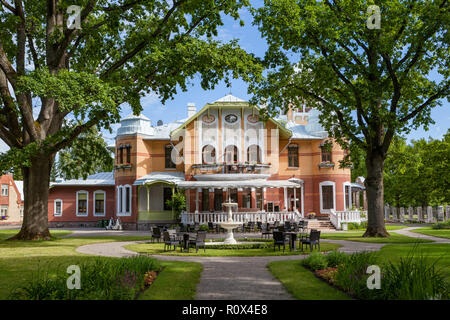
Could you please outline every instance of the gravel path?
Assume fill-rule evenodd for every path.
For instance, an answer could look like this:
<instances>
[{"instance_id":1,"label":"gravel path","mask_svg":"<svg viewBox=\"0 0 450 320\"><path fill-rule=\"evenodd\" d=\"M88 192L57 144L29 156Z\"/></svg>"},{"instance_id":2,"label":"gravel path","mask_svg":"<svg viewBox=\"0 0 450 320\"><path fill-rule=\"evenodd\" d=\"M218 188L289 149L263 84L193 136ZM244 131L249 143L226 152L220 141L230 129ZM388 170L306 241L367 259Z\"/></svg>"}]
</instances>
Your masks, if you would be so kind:
<instances>
[{"instance_id":1,"label":"gravel path","mask_svg":"<svg viewBox=\"0 0 450 320\"><path fill-rule=\"evenodd\" d=\"M267 264L273 261L303 259L305 255L285 256L241 257L200 257L190 256L186 257L165 255L153 255L156 259L170 261L188 261L202 263L203 271L197 289L196 300L212 300L216 299L227 300L275 300L279 299L286 300L293 299L280 282L274 278L267 268ZM137 253L123 248L128 244L149 242L147 241L122 241L118 242L99 243L80 246L75 250L80 253L114 257L124 257L137 255ZM324 239L323 242L335 243L342 245L338 250L343 252L350 253L365 251L377 251L387 244L356 242L341 240ZM92 236L99 233L103 235L140 235L141 232L131 231L75 231L70 236L74 237L79 235ZM438 243L450 243L449 239L438 238L411 232L409 231L419 227L411 227L403 229L390 231L412 237L432 240ZM212 235L213 238L219 237L224 235ZM247 236L254 237L254 233Z\"/></svg>"}]
</instances>

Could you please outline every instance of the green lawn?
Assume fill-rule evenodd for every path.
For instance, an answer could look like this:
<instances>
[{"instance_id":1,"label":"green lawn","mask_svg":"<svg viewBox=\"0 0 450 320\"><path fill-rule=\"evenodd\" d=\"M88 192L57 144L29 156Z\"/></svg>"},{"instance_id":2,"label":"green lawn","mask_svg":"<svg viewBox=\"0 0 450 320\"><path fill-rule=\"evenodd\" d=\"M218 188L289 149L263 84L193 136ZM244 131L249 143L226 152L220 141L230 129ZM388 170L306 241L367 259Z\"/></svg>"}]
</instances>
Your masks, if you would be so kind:
<instances>
[{"instance_id":1,"label":"green lawn","mask_svg":"<svg viewBox=\"0 0 450 320\"><path fill-rule=\"evenodd\" d=\"M391 232L389 237L384 238L380 237L374 238L366 238L362 237L364 232L349 232L347 233L327 233L321 234L321 238L326 239L344 240L361 242L380 243L407 243L428 242L432 242L431 240L419 239L414 238L392 232Z\"/></svg>"},{"instance_id":2,"label":"green lawn","mask_svg":"<svg viewBox=\"0 0 450 320\"><path fill-rule=\"evenodd\" d=\"M388 230L397 230L406 228L409 226L399 225L385 225L387 231ZM366 231L366 228L360 228L358 229L357 229L347 230L353 232L356 231Z\"/></svg>"},{"instance_id":3,"label":"green lawn","mask_svg":"<svg viewBox=\"0 0 450 320\"><path fill-rule=\"evenodd\" d=\"M315 276L312 272L305 268L301 264L302 260L294 260L292 261L283 261L271 262L268 266L270 272L278 279L292 295L295 298L301 300L344 300L351 299L350 297L341 291L329 285Z\"/></svg>"},{"instance_id":4,"label":"green lawn","mask_svg":"<svg viewBox=\"0 0 450 320\"><path fill-rule=\"evenodd\" d=\"M4 240L9 238L13 236L19 232L19 229L0 229L0 240ZM57 229L59 230L50 230L51 235L57 237L59 237L71 234L72 232L73 231L65 230L61 230Z\"/></svg>"},{"instance_id":5,"label":"green lawn","mask_svg":"<svg viewBox=\"0 0 450 320\"><path fill-rule=\"evenodd\" d=\"M315 274L301 265L301 260L295 261L279 261L270 263L268 267L270 271L275 277L279 279L289 292L297 299L303 300L312 299L322 300L329 299L351 299L347 295L314 276ZM416 256L421 254L428 258L430 262L435 262L435 266L447 277L447 281L450 282L450 244L430 244L422 243L420 244L390 244L383 247L379 252L378 257L381 263L393 262L395 263L408 256L414 251Z\"/></svg>"},{"instance_id":6,"label":"green lawn","mask_svg":"<svg viewBox=\"0 0 450 320\"><path fill-rule=\"evenodd\" d=\"M304 253L310 253L309 248L303 252L299 251L289 251L288 246L285 252L278 250L278 247L274 252L273 247L260 249L213 249L206 247L205 253L201 248L197 254L195 249L190 248L190 252L180 252L179 248L175 251L164 251L164 243L140 243L138 244L131 244L124 247L127 249L140 253L154 255L154 254L161 255L193 256L240 256L244 257L249 256L268 256L291 255L296 255ZM321 243L321 251L329 251L341 247L337 244L325 243Z\"/></svg>"},{"instance_id":7,"label":"green lawn","mask_svg":"<svg viewBox=\"0 0 450 320\"><path fill-rule=\"evenodd\" d=\"M433 236L437 237L450 239L450 229L434 229L431 227L424 227L419 229L409 230L412 232L418 233L426 235Z\"/></svg>"},{"instance_id":8,"label":"green lawn","mask_svg":"<svg viewBox=\"0 0 450 320\"><path fill-rule=\"evenodd\" d=\"M10 241L0 240L0 290L0 299L7 299L14 288L29 280L37 271L46 272L50 275L55 274L58 268L80 263L86 261L93 260L94 256L81 254L75 251L78 246L101 242L144 240L149 237L124 237L105 237L55 238L48 241ZM197 263L161 262L164 267L151 287L139 297L143 299L164 299L168 300L179 299L194 299L196 288L201 271L201 265ZM0 239L5 239L14 234L18 230L0 230ZM66 234L67 232L58 230L52 234Z\"/></svg>"},{"instance_id":9,"label":"green lawn","mask_svg":"<svg viewBox=\"0 0 450 320\"><path fill-rule=\"evenodd\" d=\"M437 260L436 266L441 269L446 276L450 283L450 244L442 244L438 243L430 244L422 243L417 245L413 244L402 244L398 245L394 244L383 246L379 252L379 257L384 260L382 261L389 262L389 261L394 262L399 261L403 257L407 257L409 253L410 255L415 249L416 253L423 254L423 255L428 258L432 261Z\"/></svg>"}]
</instances>

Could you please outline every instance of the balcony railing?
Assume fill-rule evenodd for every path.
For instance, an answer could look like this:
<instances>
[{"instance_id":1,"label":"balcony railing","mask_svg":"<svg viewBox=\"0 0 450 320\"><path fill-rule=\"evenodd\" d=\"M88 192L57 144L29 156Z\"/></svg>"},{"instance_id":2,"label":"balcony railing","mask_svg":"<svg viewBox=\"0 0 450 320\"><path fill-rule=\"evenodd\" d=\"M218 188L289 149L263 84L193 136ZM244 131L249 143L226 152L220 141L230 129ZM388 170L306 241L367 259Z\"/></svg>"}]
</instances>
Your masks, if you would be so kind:
<instances>
[{"instance_id":1,"label":"balcony railing","mask_svg":"<svg viewBox=\"0 0 450 320\"><path fill-rule=\"evenodd\" d=\"M263 169L270 168L272 163L253 163L231 162L221 162L223 163L201 164L193 164L191 168L199 169L203 172L208 171L217 171L223 169L224 173L259 173Z\"/></svg>"},{"instance_id":2,"label":"balcony railing","mask_svg":"<svg viewBox=\"0 0 450 320\"><path fill-rule=\"evenodd\" d=\"M233 212L233 221L245 223L246 222L272 222L279 221L280 223L284 223L284 221L293 221L298 222L302 217L301 213L287 211L275 212L264 212L261 211L257 212ZM209 222L215 223L226 222L228 219L228 214L224 212L208 212L190 213L183 211L181 214L181 222L186 225L187 224L192 224L197 223L202 224L206 224Z\"/></svg>"}]
</instances>

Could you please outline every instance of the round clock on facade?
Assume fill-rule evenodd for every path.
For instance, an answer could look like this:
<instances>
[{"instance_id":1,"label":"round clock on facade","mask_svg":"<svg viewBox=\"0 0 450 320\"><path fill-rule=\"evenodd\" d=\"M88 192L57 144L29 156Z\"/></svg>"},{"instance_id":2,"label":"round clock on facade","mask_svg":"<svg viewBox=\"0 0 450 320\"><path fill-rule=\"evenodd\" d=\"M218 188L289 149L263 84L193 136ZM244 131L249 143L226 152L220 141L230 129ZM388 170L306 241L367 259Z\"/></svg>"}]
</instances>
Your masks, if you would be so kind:
<instances>
[{"instance_id":1,"label":"round clock on facade","mask_svg":"<svg viewBox=\"0 0 450 320\"><path fill-rule=\"evenodd\" d=\"M233 123L237 121L238 119L238 117L234 114L230 114L226 116L225 117L225 121L229 123Z\"/></svg>"}]
</instances>

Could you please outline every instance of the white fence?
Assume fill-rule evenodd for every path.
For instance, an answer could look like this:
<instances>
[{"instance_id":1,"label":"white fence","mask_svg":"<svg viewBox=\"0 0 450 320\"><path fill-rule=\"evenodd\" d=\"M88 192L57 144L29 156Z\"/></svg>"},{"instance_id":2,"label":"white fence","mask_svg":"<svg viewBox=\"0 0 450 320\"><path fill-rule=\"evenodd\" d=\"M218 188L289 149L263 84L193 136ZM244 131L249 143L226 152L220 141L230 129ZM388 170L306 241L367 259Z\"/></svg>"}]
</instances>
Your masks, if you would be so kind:
<instances>
[{"instance_id":1,"label":"white fence","mask_svg":"<svg viewBox=\"0 0 450 320\"><path fill-rule=\"evenodd\" d=\"M301 213L293 212L289 212L285 211L283 212L233 212L233 221L245 223L246 222L271 222L280 221L282 224L285 221L291 221L298 222L302 217ZM192 224L197 223L202 224L206 224L209 222L215 223L226 222L228 218L228 214L224 212L220 212L190 213L183 211L181 214L181 222L186 225L187 224Z\"/></svg>"},{"instance_id":2,"label":"white fence","mask_svg":"<svg viewBox=\"0 0 450 320\"><path fill-rule=\"evenodd\" d=\"M359 210L351 211L337 211L331 210L330 215L330 221L337 230L341 230L342 228L342 224L345 223L360 223L367 220L367 211L357 211Z\"/></svg>"}]
</instances>

